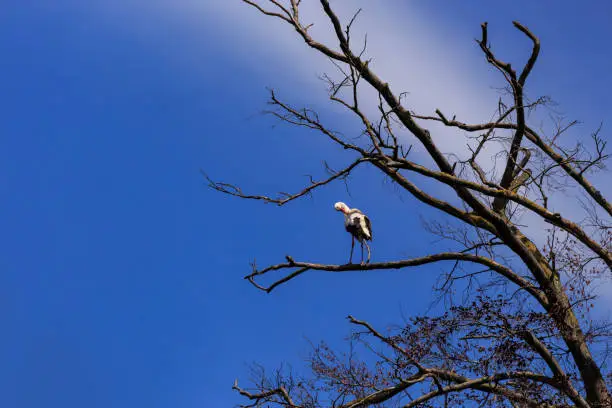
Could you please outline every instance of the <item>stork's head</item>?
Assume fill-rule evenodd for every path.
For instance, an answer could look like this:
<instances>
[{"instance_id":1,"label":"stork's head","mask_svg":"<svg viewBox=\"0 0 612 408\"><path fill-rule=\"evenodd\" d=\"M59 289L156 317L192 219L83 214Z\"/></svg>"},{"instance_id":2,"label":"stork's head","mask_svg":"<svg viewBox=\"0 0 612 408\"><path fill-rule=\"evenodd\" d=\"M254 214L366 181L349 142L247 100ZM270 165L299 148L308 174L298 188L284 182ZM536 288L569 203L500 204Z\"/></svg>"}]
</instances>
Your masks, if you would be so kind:
<instances>
[{"instance_id":1,"label":"stork's head","mask_svg":"<svg viewBox=\"0 0 612 408\"><path fill-rule=\"evenodd\" d=\"M338 211L340 211L346 214L349 210L349 208L345 203L341 202L337 202L336 204L335 202L334 208Z\"/></svg>"}]
</instances>

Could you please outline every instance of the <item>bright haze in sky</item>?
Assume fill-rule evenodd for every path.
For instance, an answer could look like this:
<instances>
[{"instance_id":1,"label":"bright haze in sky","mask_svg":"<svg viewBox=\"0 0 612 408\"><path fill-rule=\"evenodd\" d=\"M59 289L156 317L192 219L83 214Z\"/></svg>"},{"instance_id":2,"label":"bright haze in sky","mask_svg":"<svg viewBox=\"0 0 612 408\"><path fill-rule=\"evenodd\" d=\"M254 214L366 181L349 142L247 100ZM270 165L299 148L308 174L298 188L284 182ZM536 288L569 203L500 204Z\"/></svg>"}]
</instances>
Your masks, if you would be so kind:
<instances>
[{"instance_id":1,"label":"bright haze in sky","mask_svg":"<svg viewBox=\"0 0 612 408\"><path fill-rule=\"evenodd\" d=\"M283 261L287 253L296 259L335 263L346 263L351 242L333 205L340 200L367 213L373 224L372 261L425 255L438 244L422 231L421 219L434 219L441 214L396 191L372 170L357 170L348 183L350 196L343 183L327 186L312 196L281 208L227 197L207 188L199 170L256 194L297 191L310 180L325 177L322 160L339 169L353 158L315 133L282 125L260 112L266 108L267 86L293 105L315 107L330 126L349 135L360 130L352 117L329 102L320 74L335 72L331 63L304 44L289 27L236 0L75 1L59 0L53 2L9 1L0 14L0 92L0 141L0 226L5 235L0 252L0 319L4 334L0 340L0 407L226 407L242 401L231 389L235 377L247 386L250 362L259 362L271 370L286 362L301 370L311 342L325 340L340 349L351 328L344 318L350 314L383 328L428 309L431 287L447 265L431 265L407 270L357 274L306 274L266 296L243 280L254 258L259 266ZM372 68L398 92L407 92L405 102L410 109L430 116L436 108L467 123L491 120L503 79L487 64L474 40L480 35L480 22L489 21L489 39L497 55L519 67L529 55L530 43L511 23L518 19L542 39L541 57L527 84L529 96L550 95L558 104L555 111L582 122L567 138L582 139L604 122L603 135L610 140L612 54L608 42L612 35L612 7L609 2L517 1L510 6L490 1L332 1L344 22L361 7L354 38L367 36ZM304 2L303 20L315 22L312 33L318 40L335 44L330 26L315 1ZM464 150L462 134L431 126L433 136L447 153ZM562 196L551 206L572 214L580 210ZM593 179L604 192L612 193L609 175ZM534 239L542 239L541 230L531 227ZM415 145L415 157L426 160L419 146Z\"/></svg>"}]
</instances>

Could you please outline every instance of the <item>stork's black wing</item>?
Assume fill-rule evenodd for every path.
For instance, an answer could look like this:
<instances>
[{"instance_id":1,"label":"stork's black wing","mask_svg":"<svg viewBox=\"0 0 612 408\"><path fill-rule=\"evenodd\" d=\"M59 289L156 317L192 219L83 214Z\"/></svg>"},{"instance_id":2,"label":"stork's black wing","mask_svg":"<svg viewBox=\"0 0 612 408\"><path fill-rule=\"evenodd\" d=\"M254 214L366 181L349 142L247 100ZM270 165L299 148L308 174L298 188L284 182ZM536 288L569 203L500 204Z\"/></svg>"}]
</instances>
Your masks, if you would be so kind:
<instances>
[{"instance_id":1,"label":"stork's black wing","mask_svg":"<svg viewBox=\"0 0 612 408\"><path fill-rule=\"evenodd\" d=\"M364 215L365 222L367 227L370 234L370 240L372 240L373 236L371 224L370 219L366 216Z\"/></svg>"}]
</instances>

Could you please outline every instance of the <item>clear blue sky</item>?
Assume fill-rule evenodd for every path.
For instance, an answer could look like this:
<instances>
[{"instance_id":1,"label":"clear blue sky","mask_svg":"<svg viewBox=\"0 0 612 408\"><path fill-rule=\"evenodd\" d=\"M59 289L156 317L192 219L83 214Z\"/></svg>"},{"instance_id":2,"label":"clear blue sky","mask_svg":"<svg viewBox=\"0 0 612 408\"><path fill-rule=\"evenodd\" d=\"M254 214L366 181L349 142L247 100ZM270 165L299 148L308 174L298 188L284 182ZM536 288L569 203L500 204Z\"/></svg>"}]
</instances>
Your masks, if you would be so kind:
<instances>
[{"instance_id":1,"label":"clear blue sky","mask_svg":"<svg viewBox=\"0 0 612 408\"><path fill-rule=\"evenodd\" d=\"M324 94L323 87L308 89L318 71L302 67L294 75L290 59L284 61L264 43L255 48L239 22L204 6L189 14L149 12L147 2L60 1L48 2L5 0L0 7L0 212L0 324L0 406L18 408L227 407L241 400L230 390L234 378L248 380L247 364L256 360L273 369L285 360L299 367L309 349L306 338L339 344L351 329L344 319L348 313L382 326L401 321L401 315L425 311L428 291L443 265L405 271L345 275L307 274L267 296L241 280L254 257L260 265L282 261L284 255L330 263L345 262L350 242L332 205L339 199L368 212L374 224L374 261L424 254L432 242L421 233L419 216L434 216L432 212L397 194L371 171L356 171L349 198L342 184L322 189L313 197L282 208L233 199L207 189L198 170L258 193L297 189L307 179L304 174L322 175L321 159L340 165L351 159L314 134L282 126L258 113L265 106L266 86L274 86L290 100L308 102L310 93ZM455 43L474 49L480 22L489 20L494 46L503 56L522 57L528 44L510 27L513 19L521 20L543 39L542 58L531 81L535 94L550 94L560 102L562 110L592 127L611 118L612 7L608 1L589 2L588 8L569 1L522 1L512 3L432 1L411 10L408 2L390 1L397 14L419 12L423 23ZM250 18L275 23L252 11ZM190 1L167 1L170 9ZM482 57L469 63L487 68Z\"/></svg>"}]
</instances>

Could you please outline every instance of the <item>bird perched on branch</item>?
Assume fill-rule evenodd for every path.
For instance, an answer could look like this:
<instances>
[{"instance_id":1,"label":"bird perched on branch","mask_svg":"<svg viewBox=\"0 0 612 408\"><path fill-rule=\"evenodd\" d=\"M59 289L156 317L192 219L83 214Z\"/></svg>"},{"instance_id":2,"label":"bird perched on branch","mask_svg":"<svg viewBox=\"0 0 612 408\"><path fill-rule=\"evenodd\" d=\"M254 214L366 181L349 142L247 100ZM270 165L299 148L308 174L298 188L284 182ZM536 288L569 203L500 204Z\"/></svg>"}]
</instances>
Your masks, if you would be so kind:
<instances>
[{"instance_id":1,"label":"bird perched on branch","mask_svg":"<svg viewBox=\"0 0 612 408\"><path fill-rule=\"evenodd\" d=\"M349 263L352 263L352 257L356 238L361 243L361 263L364 264L363 257L363 247L366 246L368 254L366 263L369 263L371 254L369 244L366 242L372 240L372 234L371 223L368 217L359 210L355 208L351 209L344 202L337 202L334 206L335 209L343 213L345 217L345 228L352 236L352 242Z\"/></svg>"}]
</instances>

